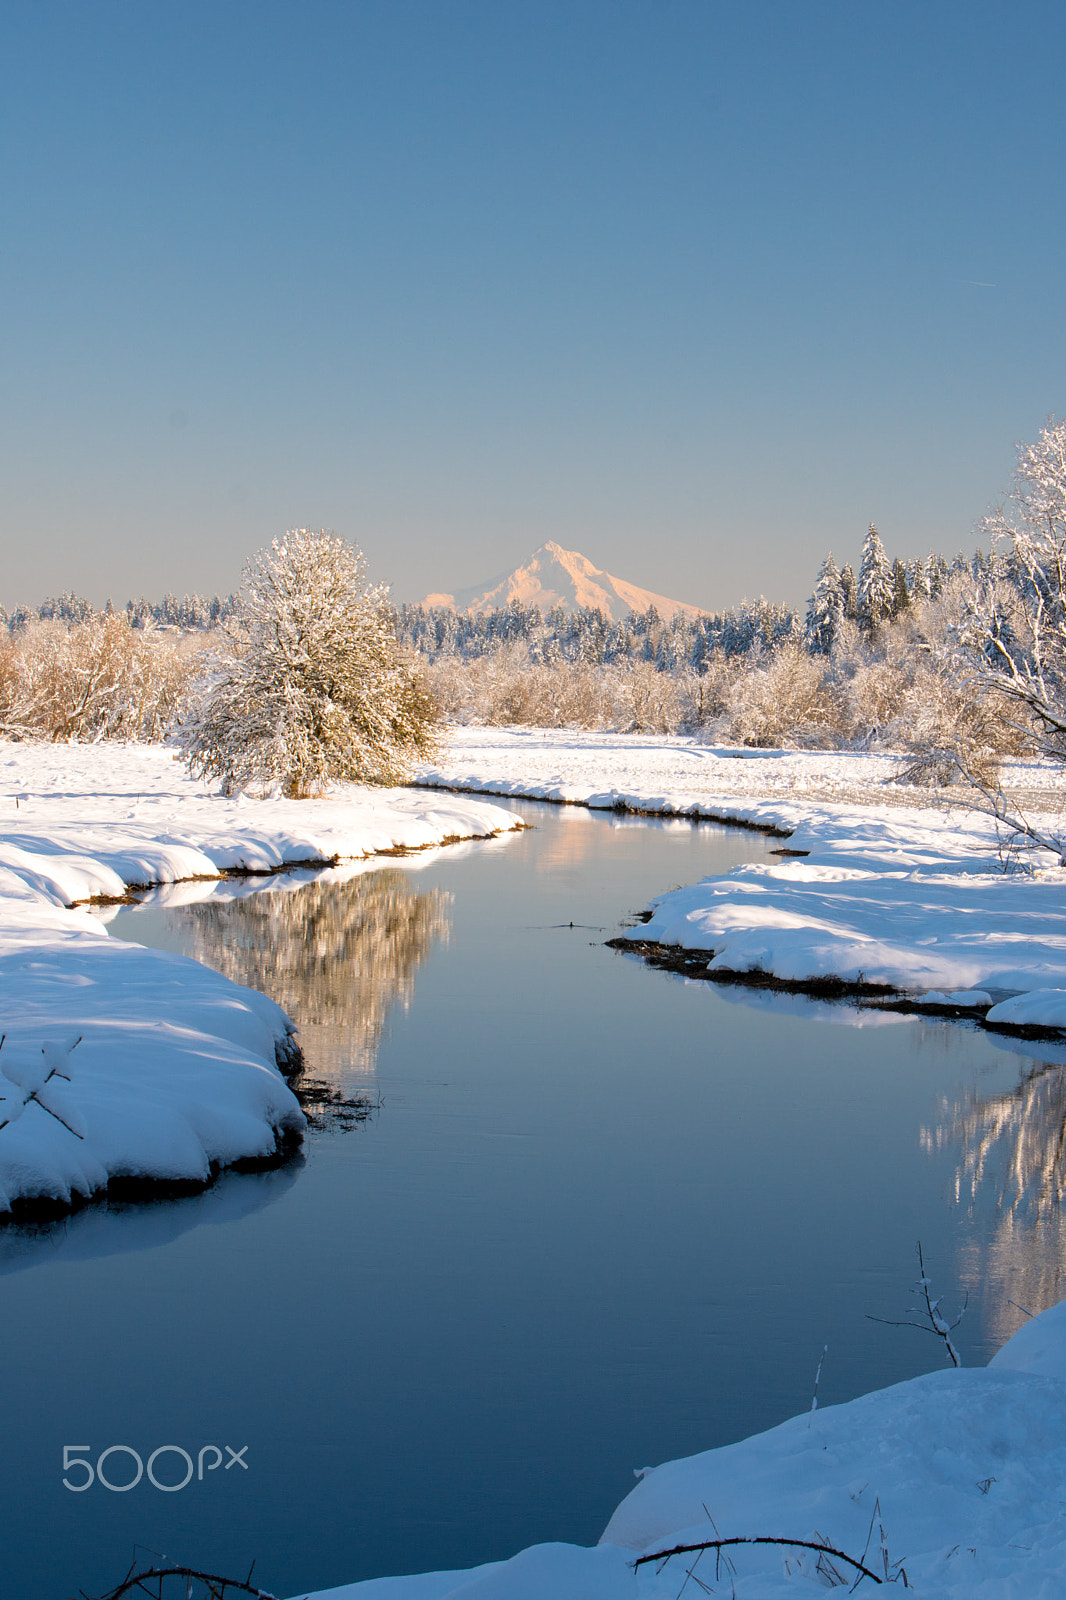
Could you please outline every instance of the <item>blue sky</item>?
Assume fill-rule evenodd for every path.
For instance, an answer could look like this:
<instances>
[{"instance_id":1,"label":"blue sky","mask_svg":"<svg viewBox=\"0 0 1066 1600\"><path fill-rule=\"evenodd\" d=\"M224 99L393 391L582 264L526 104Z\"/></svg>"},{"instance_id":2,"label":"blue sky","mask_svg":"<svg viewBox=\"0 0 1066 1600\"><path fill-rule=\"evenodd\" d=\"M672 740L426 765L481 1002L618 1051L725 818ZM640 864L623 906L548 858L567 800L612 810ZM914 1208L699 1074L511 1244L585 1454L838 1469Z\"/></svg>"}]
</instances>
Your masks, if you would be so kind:
<instances>
[{"instance_id":1,"label":"blue sky","mask_svg":"<svg viewBox=\"0 0 1066 1600\"><path fill-rule=\"evenodd\" d=\"M826 549L854 561L871 518L894 555L973 546L975 522L1008 485L1016 442L1066 410L1062 149L1066 9L1062 5L810 0L302 0L0 2L0 504L4 556L0 601L10 607L73 587L93 600L235 587L244 557L291 525L327 526L357 541L398 599L469 584L507 570L549 537L640 585L712 608L755 594L802 603Z\"/></svg>"}]
</instances>

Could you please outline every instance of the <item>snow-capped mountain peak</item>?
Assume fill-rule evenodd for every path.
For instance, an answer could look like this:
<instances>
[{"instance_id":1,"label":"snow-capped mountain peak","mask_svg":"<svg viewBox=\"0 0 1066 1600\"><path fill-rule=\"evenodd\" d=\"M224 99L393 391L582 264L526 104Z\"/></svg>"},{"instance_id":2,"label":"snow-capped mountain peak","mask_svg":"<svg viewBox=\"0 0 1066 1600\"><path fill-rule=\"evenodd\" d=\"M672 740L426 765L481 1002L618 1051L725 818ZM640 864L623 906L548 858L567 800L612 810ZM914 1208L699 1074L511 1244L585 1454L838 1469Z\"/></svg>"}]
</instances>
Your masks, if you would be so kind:
<instances>
[{"instance_id":1,"label":"snow-capped mountain peak","mask_svg":"<svg viewBox=\"0 0 1066 1600\"><path fill-rule=\"evenodd\" d=\"M634 612L645 612L652 606L666 619L679 610L692 618L703 613L701 607L672 599L620 579L599 568L579 552L566 550L554 541L546 541L520 567L489 582L450 593L429 594L421 603L426 607L443 606L470 613L506 607L511 601L538 606L544 614L555 605L570 613L585 607L597 608L615 622Z\"/></svg>"}]
</instances>

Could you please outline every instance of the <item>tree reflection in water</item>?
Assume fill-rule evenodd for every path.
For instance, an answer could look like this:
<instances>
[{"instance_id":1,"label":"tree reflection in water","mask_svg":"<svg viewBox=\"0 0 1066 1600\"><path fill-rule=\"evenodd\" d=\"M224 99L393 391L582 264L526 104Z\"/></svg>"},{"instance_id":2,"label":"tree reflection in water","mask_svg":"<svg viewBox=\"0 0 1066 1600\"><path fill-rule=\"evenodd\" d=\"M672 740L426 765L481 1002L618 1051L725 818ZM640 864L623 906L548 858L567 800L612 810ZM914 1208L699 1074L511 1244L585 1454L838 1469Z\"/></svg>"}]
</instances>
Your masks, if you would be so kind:
<instances>
[{"instance_id":1,"label":"tree reflection in water","mask_svg":"<svg viewBox=\"0 0 1066 1600\"><path fill-rule=\"evenodd\" d=\"M237 982L267 993L286 1009L298 1025L308 1070L334 1081L373 1075L378 1046L391 1009L399 1002L407 1009L414 992L415 973L437 942L449 936L451 895L439 889L417 892L407 872L394 868L361 873L338 882L332 873L308 881L289 880L238 899L211 899L171 910L170 917L182 927L188 953Z\"/></svg>"},{"instance_id":2,"label":"tree reflection in water","mask_svg":"<svg viewBox=\"0 0 1066 1600\"><path fill-rule=\"evenodd\" d=\"M1010 1308L1008 1297L1035 1314L1062 1299L1066 1294L1066 1065L1042 1062L1034 1066L1013 1090L981 1098L975 1094L944 1108L944 1117L936 1129L923 1129L923 1146L933 1152L954 1144L961 1147L955 1173L955 1202L973 1213L990 1205L998 1215L985 1245L968 1244L966 1272L973 1281L998 1284L1001 1293L992 1295L989 1310L992 1336L1001 1343L1014 1331L1023 1317Z\"/></svg>"}]
</instances>

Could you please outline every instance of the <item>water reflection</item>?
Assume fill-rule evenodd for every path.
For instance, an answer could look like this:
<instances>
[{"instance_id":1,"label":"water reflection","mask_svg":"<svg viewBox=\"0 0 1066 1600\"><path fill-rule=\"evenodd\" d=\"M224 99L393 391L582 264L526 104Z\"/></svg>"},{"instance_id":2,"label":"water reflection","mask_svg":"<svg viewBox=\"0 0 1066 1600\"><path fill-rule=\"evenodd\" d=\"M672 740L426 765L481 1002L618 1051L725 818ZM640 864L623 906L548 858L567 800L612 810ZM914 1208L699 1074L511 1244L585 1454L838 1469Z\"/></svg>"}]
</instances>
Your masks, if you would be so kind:
<instances>
[{"instance_id":1,"label":"water reflection","mask_svg":"<svg viewBox=\"0 0 1066 1600\"><path fill-rule=\"evenodd\" d=\"M168 910L168 920L187 954L240 983L272 995L297 1022L305 1055L312 1070L332 1075L370 1075L389 1014L396 1003L409 1007L418 968L450 930L451 895L440 889L417 891L406 871L390 868L357 875L339 882L333 873L306 881L290 880L237 899L214 897Z\"/></svg>"},{"instance_id":2,"label":"water reflection","mask_svg":"<svg viewBox=\"0 0 1066 1600\"><path fill-rule=\"evenodd\" d=\"M1023 1072L1020 1083L1007 1091L983 1095L973 1093L951 1105L945 1103L942 1121L933 1129L922 1129L923 1146L931 1152L958 1145L954 1182L954 1201L972 1214L989 1209L994 1213L990 1229L977 1235L964 1250L964 1272L973 1282L1001 1286L1001 1292L992 1296L993 1337L1001 1341L1010 1336L1024 1316L1008 1307L1011 1299L1035 1315L1066 1296L1066 1128L1066 1065L1041 1060Z\"/></svg>"},{"instance_id":3,"label":"water reflection","mask_svg":"<svg viewBox=\"0 0 1066 1600\"><path fill-rule=\"evenodd\" d=\"M650 824L661 834L671 834L690 838L697 834L699 824L688 818L649 818L635 814L593 811L577 806L561 806L556 826L548 831L546 840L537 858L538 873L549 874L581 869L592 861L602 845L602 830L606 826L612 829L642 829L647 832Z\"/></svg>"},{"instance_id":4,"label":"water reflection","mask_svg":"<svg viewBox=\"0 0 1066 1600\"><path fill-rule=\"evenodd\" d=\"M105 1199L51 1221L35 1223L9 1222L0 1232L0 1276L36 1265L90 1260L132 1252L154 1250L203 1225L230 1226L284 1198L304 1166L303 1154L296 1154L282 1166L258 1173L224 1172L204 1191L151 1202L117 1202Z\"/></svg>"}]
</instances>

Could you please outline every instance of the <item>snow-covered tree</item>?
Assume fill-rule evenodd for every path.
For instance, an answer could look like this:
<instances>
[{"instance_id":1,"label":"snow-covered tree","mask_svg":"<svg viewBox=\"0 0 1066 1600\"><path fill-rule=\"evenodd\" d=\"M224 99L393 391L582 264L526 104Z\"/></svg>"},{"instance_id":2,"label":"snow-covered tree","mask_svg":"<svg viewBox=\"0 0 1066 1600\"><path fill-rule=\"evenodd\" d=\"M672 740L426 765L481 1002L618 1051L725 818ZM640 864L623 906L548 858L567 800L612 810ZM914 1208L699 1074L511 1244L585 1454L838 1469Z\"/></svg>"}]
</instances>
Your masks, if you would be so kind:
<instances>
[{"instance_id":1,"label":"snow-covered tree","mask_svg":"<svg viewBox=\"0 0 1066 1600\"><path fill-rule=\"evenodd\" d=\"M950 570L947 562L942 554L936 554L931 552L928 557L926 565L926 585L930 597L934 599L938 598L942 592Z\"/></svg>"},{"instance_id":2,"label":"snow-covered tree","mask_svg":"<svg viewBox=\"0 0 1066 1600\"><path fill-rule=\"evenodd\" d=\"M805 639L807 648L811 653L829 654L845 620L845 598L840 572L830 552L822 564L813 594L808 603L805 626Z\"/></svg>"},{"instance_id":3,"label":"snow-covered tree","mask_svg":"<svg viewBox=\"0 0 1066 1600\"><path fill-rule=\"evenodd\" d=\"M858 589L854 571L850 564L845 564L841 571L841 585L844 601L845 618L853 622L857 620L858 608Z\"/></svg>"},{"instance_id":4,"label":"snow-covered tree","mask_svg":"<svg viewBox=\"0 0 1066 1600\"><path fill-rule=\"evenodd\" d=\"M231 648L180 729L179 741L194 775L220 779L224 792L276 786L294 798L321 791L330 781L396 782L408 775L410 758L430 753L435 744L436 706L416 665L398 643L385 587L367 585L360 550L335 534L299 528L256 555L245 568L238 627L228 636Z\"/></svg>"},{"instance_id":5,"label":"snow-covered tree","mask_svg":"<svg viewBox=\"0 0 1066 1600\"><path fill-rule=\"evenodd\" d=\"M969 642L979 650L983 668L979 681L1009 698L1022 718L1035 727L1037 746L1046 754L1066 762L1066 422L1048 422L1035 444L1021 444L1009 499L984 523L996 545L1008 544L1006 566L1011 581L999 580L995 561L978 581Z\"/></svg>"},{"instance_id":6,"label":"snow-covered tree","mask_svg":"<svg viewBox=\"0 0 1066 1600\"><path fill-rule=\"evenodd\" d=\"M871 521L863 546L858 584L858 619L865 631L872 631L891 615L894 592L892 568L875 525Z\"/></svg>"},{"instance_id":7,"label":"snow-covered tree","mask_svg":"<svg viewBox=\"0 0 1066 1600\"><path fill-rule=\"evenodd\" d=\"M896 620L910 609L911 599L906 567L900 559L896 557L891 566L893 593L890 615L892 620Z\"/></svg>"},{"instance_id":8,"label":"snow-covered tree","mask_svg":"<svg viewBox=\"0 0 1066 1600\"><path fill-rule=\"evenodd\" d=\"M906 564L906 573L908 592L913 603L920 603L931 598L928 577L925 563L918 559L914 559Z\"/></svg>"}]
</instances>

